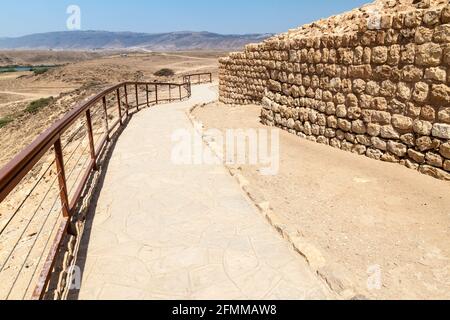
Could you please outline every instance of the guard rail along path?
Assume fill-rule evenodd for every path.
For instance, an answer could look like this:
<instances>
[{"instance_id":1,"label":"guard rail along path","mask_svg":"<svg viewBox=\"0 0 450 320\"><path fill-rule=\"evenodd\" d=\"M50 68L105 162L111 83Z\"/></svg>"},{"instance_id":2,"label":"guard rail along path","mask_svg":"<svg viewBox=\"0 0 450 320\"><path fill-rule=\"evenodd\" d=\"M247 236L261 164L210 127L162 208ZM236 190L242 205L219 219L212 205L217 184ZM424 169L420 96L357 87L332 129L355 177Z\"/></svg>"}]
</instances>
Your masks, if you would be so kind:
<instances>
[{"instance_id":1,"label":"guard rail along path","mask_svg":"<svg viewBox=\"0 0 450 320\"><path fill-rule=\"evenodd\" d=\"M0 170L0 299L40 299L44 297L54 270L56 259L63 243L76 241L77 228L73 223L74 217L77 213L89 182L98 170L106 148L114 135L119 134L131 116L143 108L158 104L191 98L191 84L212 82L212 75L208 73L183 76L183 83L137 82L125 82L115 85L92 97L76 106ZM64 255L63 260L67 265L68 255Z\"/></svg>"}]
</instances>

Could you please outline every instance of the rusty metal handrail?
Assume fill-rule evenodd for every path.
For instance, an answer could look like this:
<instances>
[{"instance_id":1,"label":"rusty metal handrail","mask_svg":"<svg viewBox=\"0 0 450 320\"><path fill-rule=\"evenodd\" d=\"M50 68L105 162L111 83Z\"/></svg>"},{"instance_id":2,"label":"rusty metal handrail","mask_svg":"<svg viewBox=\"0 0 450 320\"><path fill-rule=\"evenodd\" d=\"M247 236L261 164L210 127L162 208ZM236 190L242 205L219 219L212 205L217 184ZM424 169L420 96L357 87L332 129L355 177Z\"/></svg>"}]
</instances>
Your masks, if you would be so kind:
<instances>
[{"instance_id":1,"label":"rusty metal handrail","mask_svg":"<svg viewBox=\"0 0 450 320\"><path fill-rule=\"evenodd\" d=\"M185 75L183 78L183 82L187 82L191 83L191 78L195 77L199 79L198 80L197 84L204 83L212 83L212 73L208 72L204 72L206 73L198 73ZM208 80L202 82L201 79L202 76L208 76Z\"/></svg>"},{"instance_id":2,"label":"rusty metal handrail","mask_svg":"<svg viewBox=\"0 0 450 320\"><path fill-rule=\"evenodd\" d=\"M93 171L98 169L97 161L111 137L110 135L118 125L122 126L129 117L134 107L138 112L141 106L181 100L190 97L192 93L190 80L182 83L146 82L123 82L109 88L78 104L60 120L44 132L27 147L19 153L6 165L0 171L0 203L4 201L15 189L24 178L53 146L55 154L55 160L60 191L59 197L62 205L62 213L64 220L59 229L48 257L45 263L34 294L32 298L39 299L43 298L46 288L48 284L59 248L67 231L70 219L79 201L83 191ZM89 138L90 162L72 198L69 200L69 194L67 189L62 146L61 145L61 137L75 122L85 116L87 133ZM102 103L106 119L106 133L100 140L99 144L95 146L92 127L91 110L98 102ZM106 97L111 94L116 95L118 105L119 119L113 124L108 124L108 110ZM162 86L169 86L169 99L163 99L158 96L158 89ZM128 90L130 86L134 87L135 105L130 106L128 102ZM139 86L146 86L146 98L144 102L139 103ZM153 86L156 100L149 100L149 90ZM172 88L177 88L178 95L172 96ZM182 94L183 87L188 94ZM125 103L122 105L122 98L125 98ZM122 106L126 108L124 116ZM124 95L120 96L122 91Z\"/></svg>"}]
</instances>

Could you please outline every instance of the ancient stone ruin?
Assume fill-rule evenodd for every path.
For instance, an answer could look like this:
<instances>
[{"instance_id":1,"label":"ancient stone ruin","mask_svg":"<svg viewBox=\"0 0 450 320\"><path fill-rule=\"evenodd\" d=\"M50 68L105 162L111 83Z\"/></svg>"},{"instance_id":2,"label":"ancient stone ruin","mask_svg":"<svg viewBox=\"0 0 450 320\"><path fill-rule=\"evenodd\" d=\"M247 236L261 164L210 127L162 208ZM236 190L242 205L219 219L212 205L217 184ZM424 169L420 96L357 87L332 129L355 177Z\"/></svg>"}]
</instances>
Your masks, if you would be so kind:
<instances>
[{"instance_id":1,"label":"ancient stone ruin","mask_svg":"<svg viewBox=\"0 0 450 320\"><path fill-rule=\"evenodd\" d=\"M229 104L262 104L262 123L279 127L303 138L380 160L398 163L440 179L450 180L450 6L448 0L384 0L375 2L359 9L310 24L269 39L260 44L248 45L244 52L234 53L220 60L220 101Z\"/></svg>"}]
</instances>

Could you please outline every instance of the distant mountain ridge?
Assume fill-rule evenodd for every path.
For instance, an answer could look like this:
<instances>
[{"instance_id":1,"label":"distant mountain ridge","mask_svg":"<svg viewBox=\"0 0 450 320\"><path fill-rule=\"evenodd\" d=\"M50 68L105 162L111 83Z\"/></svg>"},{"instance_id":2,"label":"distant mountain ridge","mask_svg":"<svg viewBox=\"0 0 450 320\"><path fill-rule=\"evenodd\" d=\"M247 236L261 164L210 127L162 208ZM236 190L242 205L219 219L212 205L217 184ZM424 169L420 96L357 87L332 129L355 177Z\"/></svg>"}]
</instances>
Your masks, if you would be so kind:
<instances>
[{"instance_id":1,"label":"distant mountain ridge","mask_svg":"<svg viewBox=\"0 0 450 320\"><path fill-rule=\"evenodd\" d=\"M199 49L220 50L228 50L239 49L247 44L255 42L260 42L273 35L271 34L225 35L207 32L192 32L188 31L151 34L147 33L121 32L95 31L65 31L63 32L54 32L35 34L12 38L0 38L0 49L22 49L45 50L51 49L58 50L71 50L142 49L158 51L199 50Z\"/></svg>"}]
</instances>

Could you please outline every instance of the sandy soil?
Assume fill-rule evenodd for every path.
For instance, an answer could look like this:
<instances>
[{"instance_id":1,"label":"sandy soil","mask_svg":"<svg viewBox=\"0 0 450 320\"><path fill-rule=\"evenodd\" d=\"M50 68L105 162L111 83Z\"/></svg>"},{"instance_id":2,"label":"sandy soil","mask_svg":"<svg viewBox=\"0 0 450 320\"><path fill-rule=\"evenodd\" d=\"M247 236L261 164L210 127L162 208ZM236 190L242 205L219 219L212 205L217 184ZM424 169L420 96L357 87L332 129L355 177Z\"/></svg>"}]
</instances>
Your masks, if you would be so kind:
<instances>
[{"instance_id":1,"label":"sandy soil","mask_svg":"<svg viewBox=\"0 0 450 320\"><path fill-rule=\"evenodd\" d=\"M51 65L71 63L77 62L90 59L98 58L109 53L105 52L94 52L72 51L61 51L39 50L0 50L0 66L21 65Z\"/></svg>"},{"instance_id":2,"label":"sandy soil","mask_svg":"<svg viewBox=\"0 0 450 320\"><path fill-rule=\"evenodd\" d=\"M335 291L346 297L359 296L375 299L450 299L450 211L449 184L396 165L380 162L307 141L282 131L280 135L280 173L274 176L261 176L258 167L245 165L231 169L234 174L240 175L250 183L245 189L257 203L268 202L282 232L290 238L301 242L300 249L320 276L324 278ZM216 103L194 110L194 116L205 124L205 128L216 128L221 130L229 128L264 128L259 122L260 106L243 106L231 107ZM374 275L382 280L382 288L368 290L368 283L373 285Z\"/></svg>"}]
</instances>

